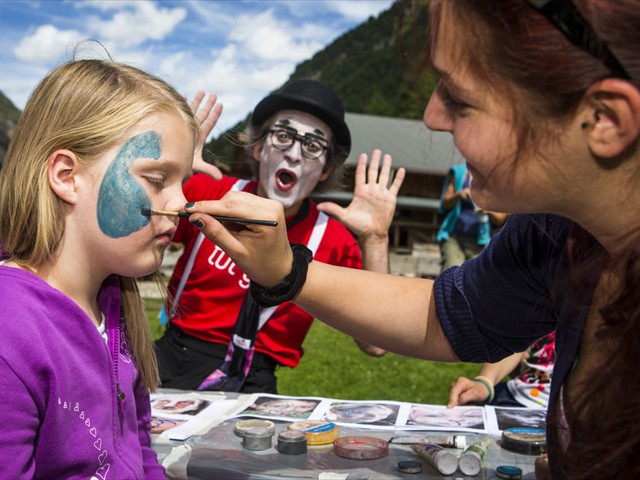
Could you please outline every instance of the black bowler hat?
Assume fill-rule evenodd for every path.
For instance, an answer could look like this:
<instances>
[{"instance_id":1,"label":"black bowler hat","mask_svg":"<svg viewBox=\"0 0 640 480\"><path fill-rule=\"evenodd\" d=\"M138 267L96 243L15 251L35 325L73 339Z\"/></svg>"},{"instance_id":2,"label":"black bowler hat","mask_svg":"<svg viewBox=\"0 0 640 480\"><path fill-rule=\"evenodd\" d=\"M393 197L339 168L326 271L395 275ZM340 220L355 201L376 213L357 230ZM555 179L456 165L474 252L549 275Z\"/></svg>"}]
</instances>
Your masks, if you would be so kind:
<instances>
[{"instance_id":1,"label":"black bowler hat","mask_svg":"<svg viewBox=\"0 0 640 480\"><path fill-rule=\"evenodd\" d=\"M289 84L279 93L271 94L258 103L253 112L251 122L255 126L261 125L277 112L284 110L297 110L311 114L325 122L331 130L337 144L345 148L348 154L351 148L351 137L349 129L344 119L345 113L342 102L335 92L327 86L312 80L299 80Z\"/></svg>"}]
</instances>

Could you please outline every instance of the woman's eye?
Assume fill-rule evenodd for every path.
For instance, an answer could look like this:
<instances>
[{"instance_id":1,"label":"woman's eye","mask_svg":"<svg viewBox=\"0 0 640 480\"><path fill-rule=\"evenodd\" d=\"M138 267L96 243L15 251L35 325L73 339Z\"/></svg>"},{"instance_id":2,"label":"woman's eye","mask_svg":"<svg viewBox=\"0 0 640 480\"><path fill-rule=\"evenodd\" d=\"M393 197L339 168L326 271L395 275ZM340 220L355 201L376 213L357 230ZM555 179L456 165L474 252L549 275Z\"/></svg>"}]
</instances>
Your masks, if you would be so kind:
<instances>
[{"instance_id":1,"label":"woman's eye","mask_svg":"<svg viewBox=\"0 0 640 480\"><path fill-rule=\"evenodd\" d=\"M448 110L455 113L460 113L470 106L469 105L457 99L440 83L439 88L440 97L443 103Z\"/></svg>"}]
</instances>

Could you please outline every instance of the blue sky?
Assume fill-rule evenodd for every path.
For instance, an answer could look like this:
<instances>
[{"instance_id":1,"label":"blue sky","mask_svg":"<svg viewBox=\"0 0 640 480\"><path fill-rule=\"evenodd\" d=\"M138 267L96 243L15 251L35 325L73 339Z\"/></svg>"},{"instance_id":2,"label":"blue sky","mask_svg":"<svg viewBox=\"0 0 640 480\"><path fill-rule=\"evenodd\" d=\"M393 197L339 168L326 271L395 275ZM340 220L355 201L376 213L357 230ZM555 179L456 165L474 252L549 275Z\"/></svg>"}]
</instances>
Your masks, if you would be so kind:
<instances>
[{"instance_id":1,"label":"blue sky","mask_svg":"<svg viewBox=\"0 0 640 480\"><path fill-rule=\"evenodd\" d=\"M100 40L114 60L130 63L162 77L190 98L199 89L216 92L224 106L224 114L212 135L216 136L246 116L260 99L287 81L297 64L309 58L343 34L390 7L393 0L294 0L290 1L198 0L0 0L0 89L18 108L23 109L29 95L39 80L54 66L71 58L74 47L82 40L88 38ZM81 49L81 57L104 58L106 54L93 45Z\"/></svg>"}]
</instances>

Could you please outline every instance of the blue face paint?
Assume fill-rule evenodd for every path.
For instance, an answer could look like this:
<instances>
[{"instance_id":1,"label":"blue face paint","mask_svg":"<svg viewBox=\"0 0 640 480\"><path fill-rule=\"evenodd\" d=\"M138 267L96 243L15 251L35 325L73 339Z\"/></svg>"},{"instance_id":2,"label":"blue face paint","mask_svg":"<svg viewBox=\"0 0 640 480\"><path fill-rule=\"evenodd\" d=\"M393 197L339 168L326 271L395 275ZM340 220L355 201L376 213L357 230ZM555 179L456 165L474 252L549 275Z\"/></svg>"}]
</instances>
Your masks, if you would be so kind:
<instances>
[{"instance_id":1,"label":"blue face paint","mask_svg":"<svg viewBox=\"0 0 640 480\"><path fill-rule=\"evenodd\" d=\"M124 144L111 164L107 169L100 186L97 207L97 216L100 229L109 237L116 238L127 236L145 226L150 222L150 218L141 214L142 207L151 208L150 200L145 191L135 178L130 174L129 168L137 158L152 158L157 160L161 156L160 135L156 132L151 131L142 133L130 139Z\"/></svg>"}]
</instances>

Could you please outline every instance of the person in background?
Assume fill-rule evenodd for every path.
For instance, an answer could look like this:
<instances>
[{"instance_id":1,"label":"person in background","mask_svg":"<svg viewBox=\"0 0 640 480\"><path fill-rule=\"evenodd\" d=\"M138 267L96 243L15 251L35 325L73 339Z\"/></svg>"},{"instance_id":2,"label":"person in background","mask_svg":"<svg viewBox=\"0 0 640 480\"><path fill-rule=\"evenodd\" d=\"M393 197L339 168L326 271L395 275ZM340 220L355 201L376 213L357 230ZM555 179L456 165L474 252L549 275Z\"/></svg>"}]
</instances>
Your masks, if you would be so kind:
<instances>
[{"instance_id":1,"label":"person in background","mask_svg":"<svg viewBox=\"0 0 640 480\"><path fill-rule=\"evenodd\" d=\"M446 176L441 195L439 212L444 218L436 236L441 252L441 272L452 266L463 264L465 260L476 257L488 244L495 229L501 227L507 219L507 214L503 213L485 211L477 207L472 200L470 194L470 187L471 177L465 164L461 164L452 167Z\"/></svg>"},{"instance_id":2,"label":"person in background","mask_svg":"<svg viewBox=\"0 0 640 480\"><path fill-rule=\"evenodd\" d=\"M542 408L546 409L548 405L553 366L555 359L555 331L535 343L531 348L524 352L514 354L496 363L485 363L477 376L473 379L459 377L451 386L448 407L452 408L456 406L471 403L482 403L497 406L515 407ZM517 372L507 381L501 381L512 372Z\"/></svg>"},{"instance_id":3,"label":"person in background","mask_svg":"<svg viewBox=\"0 0 640 480\"><path fill-rule=\"evenodd\" d=\"M0 269L0 377L1 388L0 478L106 478L153 479L166 478L151 446L149 391L156 388L159 378L150 330L135 278L157 271L177 226L169 217L143 215L143 208L174 210L181 208L185 200L181 189L183 180L191 174L194 148L198 141L199 126L181 95L165 82L129 65L99 60L68 61L51 71L35 88L20 118L0 175L0 235L2 258Z\"/></svg>"},{"instance_id":4,"label":"person in background","mask_svg":"<svg viewBox=\"0 0 640 480\"><path fill-rule=\"evenodd\" d=\"M510 212L508 221L479 256L442 272L434 281L335 267L312 259L303 249L291 249L283 229L249 226L239 231L228 228L207 214L248 215L282 221L282 206L268 200L231 192L219 201L189 204L190 221L227 252L251 279L250 291L260 305L288 299L325 323L369 343L394 352L431 360L493 363L527 348L540 338L556 331L556 354L546 424L548 464L541 458L535 474L548 467L553 479L640 479L638 412L640 397L637 364L640 353L640 215L640 61L640 3L630 0L430 0L429 5L429 59L440 80L426 108L424 123L433 130L450 132L471 173L471 192L475 203L484 210Z\"/></svg>"},{"instance_id":5,"label":"person in background","mask_svg":"<svg viewBox=\"0 0 640 480\"><path fill-rule=\"evenodd\" d=\"M357 166L354 200L346 209L334 204L317 205L307 197L336 185L351 147L351 136L344 118L344 108L338 96L326 85L310 80L301 80L287 85L281 92L268 95L254 109L249 130L248 153L255 167L257 180L249 181L225 176L219 181L204 175L194 175L184 186L184 194L190 202L220 198L229 191L243 191L274 200L283 206L289 242L307 245L318 260L345 267L388 271L388 230L395 208L396 197L404 176L404 168L391 177L391 157L375 150L367 167L368 155L361 155ZM182 221L174 239L185 246L169 282L168 328L156 344L162 386L167 388L277 393L276 368L280 366L295 367L303 356L302 344L314 317L290 302L273 308L257 308L248 293L249 279L215 243L205 239L188 221ZM204 125L215 102L210 99L199 112L199 105L204 96L201 91L191 107ZM363 351L376 355L376 347L357 342ZM357 236L358 240L339 222L324 212L346 222ZM205 139L213 125L210 121L202 134ZM364 263L358 241L364 252Z\"/></svg>"}]
</instances>

